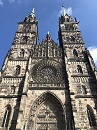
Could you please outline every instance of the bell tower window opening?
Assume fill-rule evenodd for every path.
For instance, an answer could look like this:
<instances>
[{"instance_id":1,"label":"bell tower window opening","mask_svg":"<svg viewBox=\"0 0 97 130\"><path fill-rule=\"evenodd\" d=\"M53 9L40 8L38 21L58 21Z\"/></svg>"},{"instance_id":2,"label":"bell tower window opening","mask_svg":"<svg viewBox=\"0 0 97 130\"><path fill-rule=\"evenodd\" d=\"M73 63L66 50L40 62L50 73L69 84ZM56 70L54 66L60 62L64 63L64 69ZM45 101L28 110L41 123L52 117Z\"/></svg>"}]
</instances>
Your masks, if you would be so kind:
<instances>
[{"instance_id":1,"label":"bell tower window opening","mask_svg":"<svg viewBox=\"0 0 97 130\"><path fill-rule=\"evenodd\" d=\"M79 73L83 74L82 67L79 65L77 65L77 67L78 73Z\"/></svg>"},{"instance_id":2,"label":"bell tower window opening","mask_svg":"<svg viewBox=\"0 0 97 130\"><path fill-rule=\"evenodd\" d=\"M17 65L16 68L16 75L19 75L20 73L20 69L21 69L20 65Z\"/></svg>"},{"instance_id":3,"label":"bell tower window opening","mask_svg":"<svg viewBox=\"0 0 97 130\"><path fill-rule=\"evenodd\" d=\"M28 39L28 36L23 36L22 41L22 43L27 43Z\"/></svg>"},{"instance_id":4,"label":"bell tower window opening","mask_svg":"<svg viewBox=\"0 0 97 130\"><path fill-rule=\"evenodd\" d=\"M82 87L82 94L87 94L86 88L83 84Z\"/></svg>"},{"instance_id":5,"label":"bell tower window opening","mask_svg":"<svg viewBox=\"0 0 97 130\"><path fill-rule=\"evenodd\" d=\"M14 94L15 92L15 86L13 86L15 85L11 86L11 94Z\"/></svg>"},{"instance_id":6,"label":"bell tower window opening","mask_svg":"<svg viewBox=\"0 0 97 130\"><path fill-rule=\"evenodd\" d=\"M29 25L24 25L23 32L30 32L31 30L31 26Z\"/></svg>"},{"instance_id":7,"label":"bell tower window opening","mask_svg":"<svg viewBox=\"0 0 97 130\"><path fill-rule=\"evenodd\" d=\"M20 57L24 57L25 51L24 49L21 49L20 53Z\"/></svg>"},{"instance_id":8,"label":"bell tower window opening","mask_svg":"<svg viewBox=\"0 0 97 130\"><path fill-rule=\"evenodd\" d=\"M77 53L76 49L74 49L73 52L74 57L78 57L78 51Z\"/></svg>"}]
</instances>

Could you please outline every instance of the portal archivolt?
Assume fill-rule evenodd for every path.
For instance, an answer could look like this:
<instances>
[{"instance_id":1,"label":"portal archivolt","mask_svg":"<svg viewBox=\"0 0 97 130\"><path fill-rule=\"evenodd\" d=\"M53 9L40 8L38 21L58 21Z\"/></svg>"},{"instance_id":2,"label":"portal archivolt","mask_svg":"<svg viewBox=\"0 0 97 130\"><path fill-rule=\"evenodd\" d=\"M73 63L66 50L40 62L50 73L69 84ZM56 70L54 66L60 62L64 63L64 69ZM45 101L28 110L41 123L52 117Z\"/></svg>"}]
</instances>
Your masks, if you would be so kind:
<instances>
[{"instance_id":1,"label":"portal archivolt","mask_svg":"<svg viewBox=\"0 0 97 130\"><path fill-rule=\"evenodd\" d=\"M63 112L62 106L61 104L56 97L49 93L45 93L45 94L40 97L40 98L35 101L33 106L32 107L30 112L30 116L28 126L28 130L63 130L63 129L65 130L65 124L64 117L65 119Z\"/></svg>"}]
</instances>

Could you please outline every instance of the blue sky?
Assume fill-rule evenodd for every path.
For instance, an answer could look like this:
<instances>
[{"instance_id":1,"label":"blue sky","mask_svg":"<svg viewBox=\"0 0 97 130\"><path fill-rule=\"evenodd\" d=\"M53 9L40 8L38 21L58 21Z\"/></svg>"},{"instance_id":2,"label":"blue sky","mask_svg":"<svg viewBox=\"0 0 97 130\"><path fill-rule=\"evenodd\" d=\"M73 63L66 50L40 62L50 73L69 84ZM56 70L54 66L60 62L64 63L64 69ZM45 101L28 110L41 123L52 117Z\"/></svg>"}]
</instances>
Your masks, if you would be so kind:
<instances>
[{"instance_id":1,"label":"blue sky","mask_svg":"<svg viewBox=\"0 0 97 130\"><path fill-rule=\"evenodd\" d=\"M59 13L61 9L62 4L64 3L64 6L68 12L70 12L72 16L72 18L76 17L80 23L79 25L81 32L85 45L90 51L94 59L96 64L97 64L97 20L97 0L0 0L0 69L2 65L5 57L7 53L10 48L13 41L16 30L18 26L17 22L20 22L24 20L25 16L29 15L34 5L36 6L35 9L35 13L37 18L39 22L39 42L41 42L45 37L49 29L52 38L54 41L58 43L58 39L57 41L58 35L58 25Z\"/></svg>"}]
</instances>

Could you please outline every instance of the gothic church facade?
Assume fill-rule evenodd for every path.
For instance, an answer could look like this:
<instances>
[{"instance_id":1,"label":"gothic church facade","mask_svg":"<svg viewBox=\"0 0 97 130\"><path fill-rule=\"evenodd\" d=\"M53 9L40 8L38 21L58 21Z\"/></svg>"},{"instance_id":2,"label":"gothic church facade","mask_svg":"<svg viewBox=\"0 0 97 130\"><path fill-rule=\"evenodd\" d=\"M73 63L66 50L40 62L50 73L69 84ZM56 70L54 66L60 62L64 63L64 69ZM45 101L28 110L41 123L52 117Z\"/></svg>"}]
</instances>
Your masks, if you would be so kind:
<instances>
[{"instance_id":1,"label":"gothic church facade","mask_svg":"<svg viewBox=\"0 0 97 130\"><path fill-rule=\"evenodd\" d=\"M30 15L25 18L23 22L18 22L18 28L15 35L11 48L6 56L0 72L0 130L97 130L97 73L95 65L93 59L88 51L85 47L78 25L78 23L75 17L74 21L68 14L62 15L59 19L59 29L58 33L59 39L59 47L52 39L49 33L47 34L45 39L38 45L38 23L33 9Z\"/></svg>"}]
</instances>

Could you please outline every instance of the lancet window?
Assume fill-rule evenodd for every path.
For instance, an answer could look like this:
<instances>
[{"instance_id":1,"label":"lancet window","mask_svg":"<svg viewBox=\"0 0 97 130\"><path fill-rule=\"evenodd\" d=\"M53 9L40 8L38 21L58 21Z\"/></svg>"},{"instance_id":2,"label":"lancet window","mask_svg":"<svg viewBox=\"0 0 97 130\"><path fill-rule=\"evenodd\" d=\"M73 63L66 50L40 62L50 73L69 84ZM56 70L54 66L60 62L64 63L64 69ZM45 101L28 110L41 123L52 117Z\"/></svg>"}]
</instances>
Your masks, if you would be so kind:
<instances>
[{"instance_id":1,"label":"lancet window","mask_svg":"<svg viewBox=\"0 0 97 130\"><path fill-rule=\"evenodd\" d=\"M29 36L23 36L22 41L22 43L27 43L28 37Z\"/></svg>"},{"instance_id":2,"label":"lancet window","mask_svg":"<svg viewBox=\"0 0 97 130\"><path fill-rule=\"evenodd\" d=\"M76 49L74 49L73 52L74 57L78 57L78 51L77 53Z\"/></svg>"},{"instance_id":3,"label":"lancet window","mask_svg":"<svg viewBox=\"0 0 97 130\"><path fill-rule=\"evenodd\" d=\"M77 69L78 73L79 73L83 74L82 67L79 65L77 65Z\"/></svg>"},{"instance_id":4,"label":"lancet window","mask_svg":"<svg viewBox=\"0 0 97 130\"><path fill-rule=\"evenodd\" d=\"M82 94L87 94L86 88L83 84L82 87Z\"/></svg>"},{"instance_id":5,"label":"lancet window","mask_svg":"<svg viewBox=\"0 0 97 130\"><path fill-rule=\"evenodd\" d=\"M29 25L24 25L23 32L30 32L31 30L31 26Z\"/></svg>"},{"instance_id":6,"label":"lancet window","mask_svg":"<svg viewBox=\"0 0 97 130\"><path fill-rule=\"evenodd\" d=\"M87 105L87 112L89 121L90 127L95 127L96 126L96 122L95 117L93 110L90 105Z\"/></svg>"},{"instance_id":7,"label":"lancet window","mask_svg":"<svg viewBox=\"0 0 97 130\"><path fill-rule=\"evenodd\" d=\"M20 57L24 57L25 51L24 49L21 49L20 53Z\"/></svg>"},{"instance_id":8,"label":"lancet window","mask_svg":"<svg viewBox=\"0 0 97 130\"><path fill-rule=\"evenodd\" d=\"M15 86L13 84L11 87L11 94L14 94L15 92Z\"/></svg>"},{"instance_id":9,"label":"lancet window","mask_svg":"<svg viewBox=\"0 0 97 130\"><path fill-rule=\"evenodd\" d=\"M20 73L20 69L21 69L20 65L17 65L16 68L16 75L19 75Z\"/></svg>"},{"instance_id":10,"label":"lancet window","mask_svg":"<svg viewBox=\"0 0 97 130\"><path fill-rule=\"evenodd\" d=\"M9 105L7 105L4 116L2 124L2 127L6 127L7 129L9 122L11 111L11 106Z\"/></svg>"}]
</instances>

